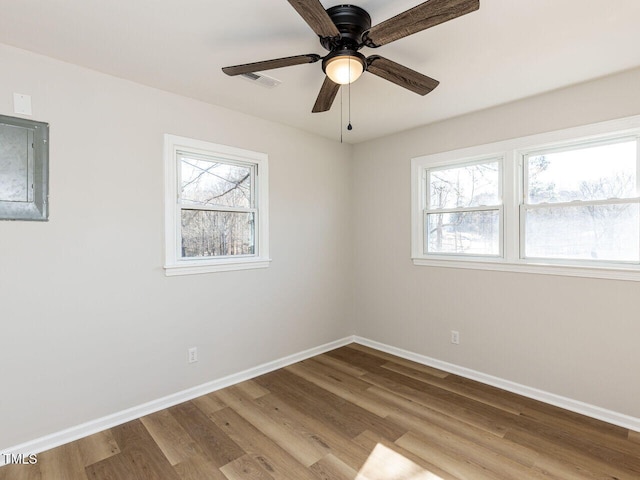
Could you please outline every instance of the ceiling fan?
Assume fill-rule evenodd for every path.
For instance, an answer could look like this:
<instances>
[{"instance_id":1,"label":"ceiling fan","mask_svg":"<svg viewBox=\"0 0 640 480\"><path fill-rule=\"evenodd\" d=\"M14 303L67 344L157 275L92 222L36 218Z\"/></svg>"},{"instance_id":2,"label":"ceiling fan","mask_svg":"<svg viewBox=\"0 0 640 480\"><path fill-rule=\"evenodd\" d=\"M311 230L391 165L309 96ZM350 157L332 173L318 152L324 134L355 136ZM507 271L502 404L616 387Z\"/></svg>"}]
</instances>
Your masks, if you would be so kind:
<instances>
[{"instance_id":1,"label":"ceiling fan","mask_svg":"<svg viewBox=\"0 0 640 480\"><path fill-rule=\"evenodd\" d=\"M240 65L224 67L223 72L231 76L253 73L273 69L322 61L322 68L326 76L312 111L313 113L329 111L341 85L353 83L365 70L418 94L425 95L434 89L440 82L416 71L378 55L366 57L359 52L363 47L376 48L479 9L479 0L428 0L415 7L372 27L370 15L363 9L354 5L338 5L325 10L319 0L287 0L319 37L321 45L330 52L325 57L315 54L299 55Z\"/></svg>"}]
</instances>

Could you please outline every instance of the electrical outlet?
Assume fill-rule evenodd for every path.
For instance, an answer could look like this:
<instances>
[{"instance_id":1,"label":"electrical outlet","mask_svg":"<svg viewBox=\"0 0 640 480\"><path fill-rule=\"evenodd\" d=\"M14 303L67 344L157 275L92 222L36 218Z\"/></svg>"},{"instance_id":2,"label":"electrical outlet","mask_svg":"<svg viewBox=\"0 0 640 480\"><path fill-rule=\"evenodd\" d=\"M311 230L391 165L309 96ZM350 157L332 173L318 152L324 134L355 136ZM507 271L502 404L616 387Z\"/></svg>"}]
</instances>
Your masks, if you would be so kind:
<instances>
[{"instance_id":1,"label":"electrical outlet","mask_svg":"<svg viewBox=\"0 0 640 480\"><path fill-rule=\"evenodd\" d=\"M197 351L197 347L192 347L188 349L188 363L193 363L198 361Z\"/></svg>"},{"instance_id":2,"label":"electrical outlet","mask_svg":"<svg viewBox=\"0 0 640 480\"><path fill-rule=\"evenodd\" d=\"M452 330L451 333L451 343L457 345L459 345L460 341L460 335L458 331Z\"/></svg>"}]
</instances>

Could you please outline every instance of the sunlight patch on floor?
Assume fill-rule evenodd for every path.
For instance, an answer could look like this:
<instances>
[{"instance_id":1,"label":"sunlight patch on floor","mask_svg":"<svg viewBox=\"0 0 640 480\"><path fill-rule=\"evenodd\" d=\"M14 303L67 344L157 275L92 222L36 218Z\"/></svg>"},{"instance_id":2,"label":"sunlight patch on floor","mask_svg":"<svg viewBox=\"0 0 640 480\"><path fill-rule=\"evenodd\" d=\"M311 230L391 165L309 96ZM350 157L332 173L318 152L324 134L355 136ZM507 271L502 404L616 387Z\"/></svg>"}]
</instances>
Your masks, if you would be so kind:
<instances>
[{"instance_id":1,"label":"sunlight patch on floor","mask_svg":"<svg viewBox=\"0 0 640 480\"><path fill-rule=\"evenodd\" d=\"M382 444L378 443L359 472L355 480L443 480L440 476L431 473L407 458Z\"/></svg>"}]
</instances>

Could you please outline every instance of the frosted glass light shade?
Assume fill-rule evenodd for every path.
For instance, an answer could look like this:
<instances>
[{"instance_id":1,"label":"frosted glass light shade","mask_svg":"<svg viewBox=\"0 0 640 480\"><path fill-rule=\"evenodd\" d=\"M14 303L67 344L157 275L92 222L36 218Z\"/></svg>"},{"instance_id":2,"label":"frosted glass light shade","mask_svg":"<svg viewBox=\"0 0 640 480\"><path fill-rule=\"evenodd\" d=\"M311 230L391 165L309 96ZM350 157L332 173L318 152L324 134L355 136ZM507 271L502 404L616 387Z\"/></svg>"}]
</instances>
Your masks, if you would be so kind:
<instances>
[{"instance_id":1,"label":"frosted glass light shade","mask_svg":"<svg viewBox=\"0 0 640 480\"><path fill-rule=\"evenodd\" d=\"M334 82L341 85L352 83L358 79L362 74L364 70L364 66L361 59L357 57L344 55L345 56L337 56L329 60L328 61L325 66L325 72L330 79Z\"/></svg>"}]
</instances>

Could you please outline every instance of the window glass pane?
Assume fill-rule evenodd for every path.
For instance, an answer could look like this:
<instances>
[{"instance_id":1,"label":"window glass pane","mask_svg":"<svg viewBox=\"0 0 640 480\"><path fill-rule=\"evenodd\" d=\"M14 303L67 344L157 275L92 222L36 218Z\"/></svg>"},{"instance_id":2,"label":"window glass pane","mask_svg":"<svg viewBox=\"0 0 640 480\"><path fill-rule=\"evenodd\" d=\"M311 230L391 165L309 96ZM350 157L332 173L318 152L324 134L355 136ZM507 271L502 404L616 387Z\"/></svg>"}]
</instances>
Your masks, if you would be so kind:
<instances>
[{"instance_id":1,"label":"window glass pane","mask_svg":"<svg viewBox=\"0 0 640 480\"><path fill-rule=\"evenodd\" d=\"M530 209L526 211L525 226L526 238L525 257L557 259L569 259L640 262L640 206L635 204L555 207Z\"/></svg>"},{"instance_id":2,"label":"window glass pane","mask_svg":"<svg viewBox=\"0 0 640 480\"><path fill-rule=\"evenodd\" d=\"M427 245L427 253L437 253L483 255L499 255L500 221L499 211L474 211L472 212L463 212L432 214L427 214L427 230L425 234Z\"/></svg>"},{"instance_id":3,"label":"window glass pane","mask_svg":"<svg viewBox=\"0 0 640 480\"><path fill-rule=\"evenodd\" d=\"M529 204L566 202L578 200L601 200L613 198L628 198L636 196L637 141L633 140L618 143L581 148L574 150L528 156L526 164L528 183L527 200Z\"/></svg>"},{"instance_id":4,"label":"window glass pane","mask_svg":"<svg viewBox=\"0 0 640 480\"><path fill-rule=\"evenodd\" d=\"M234 165L213 161L198 159L181 156L181 198L183 204L206 205L247 208L252 208L251 189L251 167Z\"/></svg>"},{"instance_id":5,"label":"window glass pane","mask_svg":"<svg viewBox=\"0 0 640 480\"><path fill-rule=\"evenodd\" d=\"M442 209L472 207L486 205L496 205L500 203L500 192L499 161L429 171L429 190L430 194L429 209Z\"/></svg>"},{"instance_id":6,"label":"window glass pane","mask_svg":"<svg viewBox=\"0 0 640 480\"><path fill-rule=\"evenodd\" d=\"M254 255L254 213L240 212L227 212L183 209L181 213L182 233L182 257L207 257L237 255Z\"/></svg>"}]
</instances>

